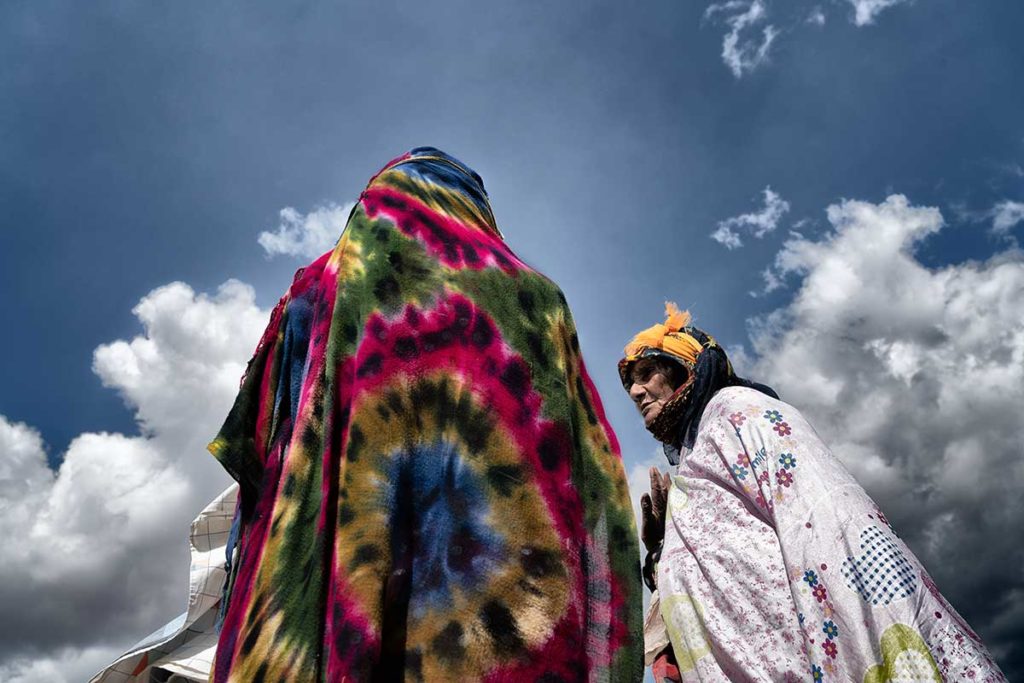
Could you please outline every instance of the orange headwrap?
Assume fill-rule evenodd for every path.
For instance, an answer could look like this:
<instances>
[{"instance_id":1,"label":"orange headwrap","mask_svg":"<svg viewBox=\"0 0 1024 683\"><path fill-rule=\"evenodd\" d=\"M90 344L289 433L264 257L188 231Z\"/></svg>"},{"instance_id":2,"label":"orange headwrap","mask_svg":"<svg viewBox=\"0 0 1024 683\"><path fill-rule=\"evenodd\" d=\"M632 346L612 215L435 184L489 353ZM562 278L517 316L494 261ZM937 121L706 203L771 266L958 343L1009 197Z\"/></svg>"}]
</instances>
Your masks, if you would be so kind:
<instances>
[{"instance_id":1,"label":"orange headwrap","mask_svg":"<svg viewBox=\"0 0 1024 683\"><path fill-rule=\"evenodd\" d=\"M624 348L624 361L628 363L636 360L643 355L645 351L652 349L658 350L682 360L693 366L704 347L700 342L686 331L692 319L689 311L680 311L675 302L665 302L666 319L664 323L656 324L638 333Z\"/></svg>"}]
</instances>

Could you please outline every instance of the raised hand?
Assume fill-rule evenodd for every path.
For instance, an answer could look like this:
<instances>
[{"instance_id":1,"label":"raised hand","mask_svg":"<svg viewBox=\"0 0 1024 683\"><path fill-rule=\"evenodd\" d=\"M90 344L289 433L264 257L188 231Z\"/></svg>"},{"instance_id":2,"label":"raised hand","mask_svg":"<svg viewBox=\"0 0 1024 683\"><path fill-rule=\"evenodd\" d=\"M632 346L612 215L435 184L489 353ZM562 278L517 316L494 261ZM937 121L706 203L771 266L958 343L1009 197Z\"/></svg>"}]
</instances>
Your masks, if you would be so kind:
<instances>
[{"instance_id":1,"label":"raised hand","mask_svg":"<svg viewBox=\"0 0 1024 683\"><path fill-rule=\"evenodd\" d=\"M644 564L643 573L645 582L652 591L656 588L656 576L654 570L655 564L659 560L664 536L668 493L670 482L670 476L668 472L663 474L655 467L651 467L649 471L650 481L650 493L643 494L641 498L641 539L647 551L647 556Z\"/></svg>"}]
</instances>

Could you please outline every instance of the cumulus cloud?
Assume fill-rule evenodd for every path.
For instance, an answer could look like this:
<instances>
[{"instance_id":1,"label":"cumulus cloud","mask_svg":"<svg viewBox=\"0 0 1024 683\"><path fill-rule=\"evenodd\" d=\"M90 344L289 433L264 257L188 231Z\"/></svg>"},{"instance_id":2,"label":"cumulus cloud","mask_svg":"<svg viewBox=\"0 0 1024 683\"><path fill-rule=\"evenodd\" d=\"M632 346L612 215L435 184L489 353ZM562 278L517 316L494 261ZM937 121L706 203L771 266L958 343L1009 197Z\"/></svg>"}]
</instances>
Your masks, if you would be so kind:
<instances>
[{"instance_id":1,"label":"cumulus cloud","mask_svg":"<svg viewBox=\"0 0 1024 683\"><path fill-rule=\"evenodd\" d=\"M873 23L876 16L884 10L897 5L906 3L910 0L847 0L854 7L854 23L858 26L865 26Z\"/></svg>"},{"instance_id":2,"label":"cumulus cloud","mask_svg":"<svg viewBox=\"0 0 1024 683\"><path fill-rule=\"evenodd\" d=\"M270 313L256 306L252 287L230 280L212 296L197 293L183 283L172 283L148 293L133 310L145 330L135 338L100 346L94 353L93 368L104 384L118 391L135 414L141 435L100 432L81 434L71 442L56 473L48 467L42 436L30 426L0 416L0 533L7 541L0 551L0 675L1 680L83 681L143 635L179 613L185 605L189 556L186 540L190 519L230 481L205 450L205 444L216 433L236 393L239 379Z\"/></svg>"},{"instance_id":3,"label":"cumulus cloud","mask_svg":"<svg viewBox=\"0 0 1024 683\"><path fill-rule=\"evenodd\" d=\"M6 683L38 683L42 681L49 683L78 683L89 680L97 671L122 654L124 648L120 646L108 647L63 648L54 653L36 656L19 656L6 660L0 667L0 679Z\"/></svg>"},{"instance_id":4,"label":"cumulus cloud","mask_svg":"<svg viewBox=\"0 0 1024 683\"><path fill-rule=\"evenodd\" d=\"M723 36L722 58L735 77L739 78L748 73L767 61L770 49L779 33L775 26L767 22L768 12L764 0L730 0L726 2L710 4L705 11L704 20L710 20L719 17L730 30Z\"/></svg>"},{"instance_id":5,"label":"cumulus cloud","mask_svg":"<svg viewBox=\"0 0 1024 683\"><path fill-rule=\"evenodd\" d=\"M826 22L826 16L820 6L816 6L811 11L806 20L806 23L818 26L824 26Z\"/></svg>"},{"instance_id":6,"label":"cumulus cloud","mask_svg":"<svg viewBox=\"0 0 1024 683\"><path fill-rule=\"evenodd\" d=\"M304 215L292 207L286 207L279 212L280 222L275 231L262 231L258 237L258 242L269 256L284 255L305 258L315 258L332 248L341 234L354 203L349 203L342 206L331 203Z\"/></svg>"},{"instance_id":7,"label":"cumulus cloud","mask_svg":"<svg viewBox=\"0 0 1024 683\"><path fill-rule=\"evenodd\" d=\"M979 630L1003 665L1024 672L1024 578L1024 551L1013 534L1024 525L1024 461L1021 457L1024 429L1020 408L1024 403L1024 254L1012 248L987 260L928 269L915 256L915 248L944 227L939 209L913 206L904 196L894 195L879 204L847 200L827 208L831 230L818 240L795 236L787 241L776 259L775 276L791 276L799 282L791 303L751 322L753 377L767 381L807 415L834 451L875 498L957 608Z\"/></svg>"},{"instance_id":8,"label":"cumulus cloud","mask_svg":"<svg viewBox=\"0 0 1024 683\"><path fill-rule=\"evenodd\" d=\"M720 243L730 250L740 248L743 244L740 234L741 230L748 232L754 237L760 239L770 232L775 230L782 216L789 211L790 205L768 186L763 190L764 204L760 210L732 217L719 222L716 229L710 234L711 238Z\"/></svg>"},{"instance_id":9,"label":"cumulus cloud","mask_svg":"<svg viewBox=\"0 0 1024 683\"><path fill-rule=\"evenodd\" d=\"M997 203L990 213L992 220L992 233L999 236L1009 236L1010 231L1016 226L1024 221L1024 202L1018 202L1009 200L1005 200Z\"/></svg>"}]
</instances>

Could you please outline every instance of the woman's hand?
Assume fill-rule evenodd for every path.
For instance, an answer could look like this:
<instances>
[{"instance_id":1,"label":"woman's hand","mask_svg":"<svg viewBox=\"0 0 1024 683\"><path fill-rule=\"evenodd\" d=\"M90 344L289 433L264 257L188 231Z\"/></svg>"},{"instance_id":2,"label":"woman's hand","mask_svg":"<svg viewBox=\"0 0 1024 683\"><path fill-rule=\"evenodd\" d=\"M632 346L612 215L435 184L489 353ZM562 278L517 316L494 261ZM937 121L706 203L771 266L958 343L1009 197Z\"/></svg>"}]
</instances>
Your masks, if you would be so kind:
<instances>
[{"instance_id":1,"label":"woman's hand","mask_svg":"<svg viewBox=\"0 0 1024 683\"><path fill-rule=\"evenodd\" d=\"M651 467L649 471L650 481L650 493L643 494L641 498L641 539L647 551L647 556L644 564L643 573L645 582L652 591L656 589L656 577L655 566L660 556L664 535L667 510L667 500L670 483L670 473L662 474L657 467Z\"/></svg>"}]
</instances>

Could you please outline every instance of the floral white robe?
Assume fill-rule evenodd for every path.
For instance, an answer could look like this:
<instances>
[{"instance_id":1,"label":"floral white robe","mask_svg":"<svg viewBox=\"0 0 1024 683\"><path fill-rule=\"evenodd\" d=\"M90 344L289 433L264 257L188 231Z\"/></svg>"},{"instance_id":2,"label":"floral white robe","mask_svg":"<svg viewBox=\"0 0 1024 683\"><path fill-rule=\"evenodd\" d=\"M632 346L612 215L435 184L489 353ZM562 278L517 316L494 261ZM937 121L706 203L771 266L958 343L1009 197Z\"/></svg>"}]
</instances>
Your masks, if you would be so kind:
<instances>
[{"instance_id":1,"label":"floral white robe","mask_svg":"<svg viewBox=\"0 0 1024 683\"><path fill-rule=\"evenodd\" d=\"M924 681L1006 681L979 639L939 592L910 549L896 535L882 513L793 407L748 388L731 387L717 393L705 410L694 449L681 458L670 489L664 548L657 574L661 611L684 681L855 681L869 683Z\"/></svg>"}]
</instances>

